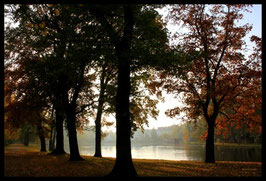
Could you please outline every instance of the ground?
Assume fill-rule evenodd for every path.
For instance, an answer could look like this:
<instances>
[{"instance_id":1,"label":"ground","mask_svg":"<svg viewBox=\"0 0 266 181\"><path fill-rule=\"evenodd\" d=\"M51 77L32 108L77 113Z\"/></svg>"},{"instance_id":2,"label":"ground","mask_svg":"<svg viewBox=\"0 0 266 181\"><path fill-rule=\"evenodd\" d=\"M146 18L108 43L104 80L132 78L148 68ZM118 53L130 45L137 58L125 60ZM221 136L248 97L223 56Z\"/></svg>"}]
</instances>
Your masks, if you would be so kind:
<instances>
[{"instance_id":1,"label":"ground","mask_svg":"<svg viewBox=\"0 0 266 181\"><path fill-rule=\"evenodd\" d=\"M116 158L97 158L90 156L81 155L86 161L68 161L69 155L59 156L50 155L46 152L40 152L38 147L35 145L31 145L27 148L21 144L13 144L5 147L4 174L6 177L21 176L25 176L42 177L46 176L51 177L58 177L56 176L65 177L101 177L107 175L112 169ZM200 176L211 176L226 177L230 176L245 177L253 176L257 177L262 176L262 162L240 162L218 161L214 164L197 161L176 161L162 160L140 159L133 159L134 165L139 176L165 177L172 176L176 177L183 176L187 177Z\"/></svg>"}]
</instances>

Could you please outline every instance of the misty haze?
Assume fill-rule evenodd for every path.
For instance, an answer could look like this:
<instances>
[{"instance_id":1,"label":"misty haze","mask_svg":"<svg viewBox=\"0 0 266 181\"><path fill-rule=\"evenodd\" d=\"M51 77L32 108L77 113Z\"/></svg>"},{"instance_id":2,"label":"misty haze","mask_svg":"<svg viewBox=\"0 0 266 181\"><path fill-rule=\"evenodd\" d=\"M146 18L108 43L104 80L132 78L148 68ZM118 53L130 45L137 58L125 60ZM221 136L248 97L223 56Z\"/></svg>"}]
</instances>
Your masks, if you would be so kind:
<instances>
[{"instance_id":1,"label":"misty haze","mask_svg":"<svg viewBox=\"0 0 266 181\"><path fill-rule=\"evenodd\" d=\"M175 125L167 127L160 127L157 129L145 129L144 133L140 130L136 131L131 139L132 151L132 158L154 159L173 160L191 160L204 161L205 157L205 145L204 140L199 139L199 127L195 127L192 125L186 124L184 125ZM216 159L219 161L249 161L254 162L261 161L261 145L254 145L252 146L246 144L246 146L236 147L232 142L232 145L225 145L218 142L215 148ZM83 155L93 156L95 152L95 133L93 129L89 131L77 131L80 153ZM114 131L107 131L105 136L102 141L102 157L116 157L116 152L115 146L116 144L116 136ZM254 143L254 139L258 144L261 140L260 135L254 135L255 137L245 138L239 139L239 142L246 143ZM65 148L66 152L69 152L69 147L67 133L66 129L64 133ZM239 135L235 135L235 137L242 137ZM216 139L221 140L221 137Z\"/></svg>"}]
</instances>

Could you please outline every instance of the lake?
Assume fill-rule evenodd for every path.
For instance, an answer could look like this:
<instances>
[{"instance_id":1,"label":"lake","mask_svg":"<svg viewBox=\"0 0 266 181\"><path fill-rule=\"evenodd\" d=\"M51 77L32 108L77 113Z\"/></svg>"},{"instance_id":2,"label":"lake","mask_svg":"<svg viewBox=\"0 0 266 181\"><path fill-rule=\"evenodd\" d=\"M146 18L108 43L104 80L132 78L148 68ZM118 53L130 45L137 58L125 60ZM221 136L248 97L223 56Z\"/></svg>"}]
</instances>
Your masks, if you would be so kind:
<instances>
[{"instance_id":1,"label":"lake","mask_svg":"<svg viewBox=\"0 0 266 181\"><path fill-rule=\"evenodd\" d=\"M205 161L205 145L185 145L183 146L132 146L132 158L151 159L177 160L190 160ZM257 146L251 147L253 146L238 146L240 147L234 146L220 146L215 145L215 159L218 161L240 161L257 162L261 162L261 147ZM102 145L102 157L116 157L116 150L115 146L106 146ZM95 151L94 146L80 146L80 155L86 155L93 156ZM65 150L68 152L68 149Z\"/></svg>"}]
</instances>

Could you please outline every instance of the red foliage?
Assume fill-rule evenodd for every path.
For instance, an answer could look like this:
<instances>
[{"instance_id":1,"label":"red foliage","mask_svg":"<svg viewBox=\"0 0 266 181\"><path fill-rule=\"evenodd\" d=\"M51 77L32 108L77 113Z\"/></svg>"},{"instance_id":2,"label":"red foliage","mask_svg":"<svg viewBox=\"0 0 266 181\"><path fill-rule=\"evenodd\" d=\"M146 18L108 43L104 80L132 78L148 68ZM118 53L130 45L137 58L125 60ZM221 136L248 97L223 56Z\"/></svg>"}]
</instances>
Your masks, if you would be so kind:
<instances>
[{"instance_id":1,"label":"red foliage","mask_svg":"<svg viewBox=\"0 0 266 181\"><path fill-rule=\"evenodd\" d=\"M183 67L178 74L171 74L171 76L163 76L164 87L168 92L183 93L184 101L186 105L179 111L167 111L172 118L174 113L179 114L180 111L185 111L187 118L197 120L200 115L204 115L206 121L210 120L214 121L219 129L226 129L227 124L232 124L237 127L241 127L244 123L251 130L261 131L261 51L261 39L255 36L251 36L251 41L255 41L256 45L254 49L254 53L247 58L243 46L245 43L244 38L253 27L248 25L236 25L237 21L243 18L241 11L247 11L247 5L214 5L210 6L202 5L176 5L171 10L167 18L184 27L189 31L182 35L178 34L175 38L177 38L180 46L184 48L188 55L195 51L200 52L200 55L191 63ZM173 77L179 79L177 81ZM225 130L222 134L226 134Z\"/></svg>"}]
</instances>

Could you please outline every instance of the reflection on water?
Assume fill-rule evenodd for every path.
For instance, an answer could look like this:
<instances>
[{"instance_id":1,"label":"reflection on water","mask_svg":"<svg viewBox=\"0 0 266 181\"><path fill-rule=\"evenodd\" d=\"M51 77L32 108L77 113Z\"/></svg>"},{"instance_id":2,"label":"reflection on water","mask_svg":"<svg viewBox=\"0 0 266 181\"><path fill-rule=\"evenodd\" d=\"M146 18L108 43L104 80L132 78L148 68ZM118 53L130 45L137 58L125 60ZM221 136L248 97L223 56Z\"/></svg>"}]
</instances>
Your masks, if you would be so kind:
<instances>
[{"instance_id":1,"label":"reflection on water","mask_svg":"<svg viewBox=\"0 0 266 181\"><path fill-rule=\"evenodd\" d=\"M176 160L178 159L181 160L187 160L187 157L185 152L184 149L180 148L175 148L172 146L144 146L144 147L137 148L139 147L132 147L132 157L135 158L155 159Z\"/></svg>"},{"instance_id":2,"label":"reflection on water","mask_svg":"<svg viewBox=\"0 0 266 181\"><path fill-rule=\"evenodd\" d=\"M135 158L154 159L177 160L193 160L204 161L205 157L205 145L184 145L182 146L141 146L143 147L137 146L132 146L132 157ZM215 159L218 161L261 161L261 147L246 147L240 146L242 147L219 146L215 146ZM116 157L116 150L115 146L102 146L102 157ZM80 149L80 155L86 155L93 156L95 151L94 146L81 146Z\"/></svg>"},{"instance_id":3,"label":"reflection on water","mask_svg":"<svg viewBox=\"0 0 266 181\"><path fill-rule=\"evenodd\" d=\"M215 155L217 160L232 161L261 161L261 154L262 156L261 148L259 147L230 147L216 146L216 153Z\"/></svg>"}]
</instances>

